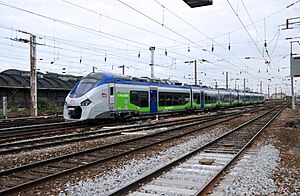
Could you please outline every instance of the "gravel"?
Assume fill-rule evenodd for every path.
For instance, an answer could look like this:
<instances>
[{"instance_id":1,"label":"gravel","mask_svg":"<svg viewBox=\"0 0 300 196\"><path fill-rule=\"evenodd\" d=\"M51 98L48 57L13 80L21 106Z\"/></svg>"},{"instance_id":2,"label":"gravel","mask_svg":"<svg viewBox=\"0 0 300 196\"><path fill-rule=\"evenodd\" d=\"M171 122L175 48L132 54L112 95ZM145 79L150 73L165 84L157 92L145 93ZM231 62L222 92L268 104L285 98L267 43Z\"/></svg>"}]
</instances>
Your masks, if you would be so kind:
<instances>
[{"instance_id":1,"label":"gravel","mask_svg":"<svg viewBox=\"0 0 300 196\"><path fill-rule=\"evenodd\" d=\"M212 193L220 195L300 195L300 172L299 168L300 136L299 128L288 128L284 126L287 120L299 118L300 108L296 113L286 109L272 125L257 139L261 142L256 146L251 148L229 172L224 178L218 187L215 188ZM71 180L72 176L61 182L57 181L56 185L42 186L48 187L39 192L34 192L43 195L57 195L60 190L59 196L74 195L106 195L113 190L120 187L133 180L181 156L194 148L201 146L224 133L226 128L220 127L213 130L209 133L198 136L189 141L167 149L154 154L146 152L143 156L139 156L134 159L130 159L124 164L112 164L113 169L109 169L104 172L93 171L91 176L79 173L75 178L79 180ZM24 152L17 155L7 155L0 158L0 170L4 168L2 163L13 165L18 165L24 162L30 162L36 159L39 160L48 157L60 155L64 152L78 150L76 146L60 146L58 147L32 151L35 153ZM84 143L84 149L91 145L99 142L90 142ZM109 141L105 140L100 142L102 144ZM27 191L24 195L29 195Z\"/></svg>"},{"instance_id":2,"label":"gravel","mask_svg":"<svg viewBox=\"0 0 300 196\"><path fill-rule=\"evenodd\" d=\"M147 173L166 164L166 163L176 159L197 147L201 146L219 136L225 132L220 128L218 128L213 130L209 133L199 136L185 143L181 144L160 152L160 153L150 156L144 159L136 159L132 160L125 165L120 168L115 168L104 175L100 176L90 179L79 181L76 185L66 184L65 191L61 192L59 196L72 195L88 196L93 195L105 195L112 190L123 186L130 181L134 180Z\"/></svg>"},{"instance_id":3,"label":"gravel","mask_svg":"<svg viewBox=\"0 0 300 196\"><path fill-rule=\"evenodd\" d=\"M269 144L260 147L256 152L247 153L229 172L221 182L220 185L213 190L213 195L271 195L276 193L277 189L276 185L273 179L271 178L273 173L278 165L279 153L277 149L273 145Z\"/></svg>"},{"instance_id":4,"label":"gravel","mask_svg":"<svg viewBox=\"0 0 300 196\"><path fill-rule=\"evenodd\" d=\"M219 185L212 192L213 195L278 195L280 191L284 195L298 195L297 191L295 192L290 192L283 187L279 190L277 184L271 176L279 170L278 162L280 161L279 152L273 144L261 144L253 151L247 152L237 164L232 168ZM195 138L185 143L173 147L144 159L135 159L120 167L116 167L112 170L101 176L80 181L74 185L68 183L63 191L59 194L60 196L71 195L106 195L115 189L123 186L130 181L134 180L147 173L155 169L160 167L166 163L171 161L196 148L203 145L208 142L224 133L223 128L217 128L208 133Z\"/></svg>"}]
</instances>

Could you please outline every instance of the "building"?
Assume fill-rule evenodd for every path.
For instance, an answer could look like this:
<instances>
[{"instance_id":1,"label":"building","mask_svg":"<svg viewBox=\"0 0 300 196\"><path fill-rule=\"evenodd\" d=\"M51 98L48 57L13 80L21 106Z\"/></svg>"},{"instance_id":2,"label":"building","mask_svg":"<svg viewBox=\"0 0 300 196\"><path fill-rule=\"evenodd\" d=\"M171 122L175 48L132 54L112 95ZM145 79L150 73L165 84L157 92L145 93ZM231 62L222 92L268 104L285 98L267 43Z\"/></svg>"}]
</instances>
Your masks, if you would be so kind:
<instances>
[{"instance_id":1,"label":"building","mask_svg":"<svg viewBox=\"0 0 300 196\"><path fill-rule=\"evenodd\" d=\"M285 93L275 93L271 95L270 98L272 100L281 100L285 99L286 95Z\"/></svg>"},{"instance_id":2,"label":"building","mask_svg":"<svg viewBox=\"0 0 300 196\"><path fill-rule=\"evenodd\" d=\"M30 101L30 71L22 71L13 69L9 69L0 73L0 105L2 109L3 102L2 104L3 97L7 97L8 103L8 108L29 108L31 104ZM49 105L54 107L59 106L63 106L65 98L69 92L73 87L81 78L81 76L63 75L52 73L45 73L37 72L37 89L38 101L46 101Z\"/></svg>"}]
</instances>

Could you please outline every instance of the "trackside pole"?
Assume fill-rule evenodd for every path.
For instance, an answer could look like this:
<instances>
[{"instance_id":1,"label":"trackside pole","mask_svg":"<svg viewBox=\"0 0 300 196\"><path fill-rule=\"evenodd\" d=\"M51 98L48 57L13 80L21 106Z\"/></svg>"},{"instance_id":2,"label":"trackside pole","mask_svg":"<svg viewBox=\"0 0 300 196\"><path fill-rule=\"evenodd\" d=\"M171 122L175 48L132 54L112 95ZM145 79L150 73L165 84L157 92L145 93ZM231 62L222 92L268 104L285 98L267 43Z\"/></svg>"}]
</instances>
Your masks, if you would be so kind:
<instances>
[{"instance_id":1,"label":"trackside pole","mask_svg":"<svg viewBox=\"0 0 300 196\"><path fill-rule=\"evenodd\" d=\"M3 97L3 118L6 119L7 119L7 97Z\"/></svg>"}]
</instances>

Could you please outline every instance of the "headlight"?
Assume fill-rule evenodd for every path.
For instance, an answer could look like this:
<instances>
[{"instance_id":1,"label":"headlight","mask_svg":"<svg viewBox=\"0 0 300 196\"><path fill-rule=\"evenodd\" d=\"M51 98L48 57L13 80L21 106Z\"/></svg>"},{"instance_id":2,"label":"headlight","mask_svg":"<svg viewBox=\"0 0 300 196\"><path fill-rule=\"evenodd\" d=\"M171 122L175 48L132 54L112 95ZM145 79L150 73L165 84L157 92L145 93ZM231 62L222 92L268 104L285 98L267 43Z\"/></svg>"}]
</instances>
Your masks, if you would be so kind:
<instances>
[{"instance_id":1,"label":"headlight","mask_svg":"<svg viewBox=\"0 0 300 196\"><path fill-rule=\"evenodd\" d=\"M85 100L81 102L81 106L87 106L92 102L88 99Z\"/></svg>"}]
</instances>

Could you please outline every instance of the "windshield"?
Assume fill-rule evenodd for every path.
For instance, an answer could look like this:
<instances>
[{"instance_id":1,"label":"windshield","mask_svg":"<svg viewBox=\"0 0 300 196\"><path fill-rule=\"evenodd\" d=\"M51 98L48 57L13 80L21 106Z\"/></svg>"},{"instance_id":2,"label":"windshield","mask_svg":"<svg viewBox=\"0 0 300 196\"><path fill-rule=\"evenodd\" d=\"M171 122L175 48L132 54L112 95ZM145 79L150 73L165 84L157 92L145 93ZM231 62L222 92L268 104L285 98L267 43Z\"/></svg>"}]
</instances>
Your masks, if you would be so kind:
<instances>
[{"instance_id":1,"label":"windshield","mask_svg":"<svg viewBox=\"0 0 300 196\"><path fill-rule=\"evenodd\" d=\"M99 79L88 78L84 78L86 79L82 79L75 90L70 96L71 98L80 97L85 94L89 91L97 84L98 80Z\"/></svg>"}]
</instances>

